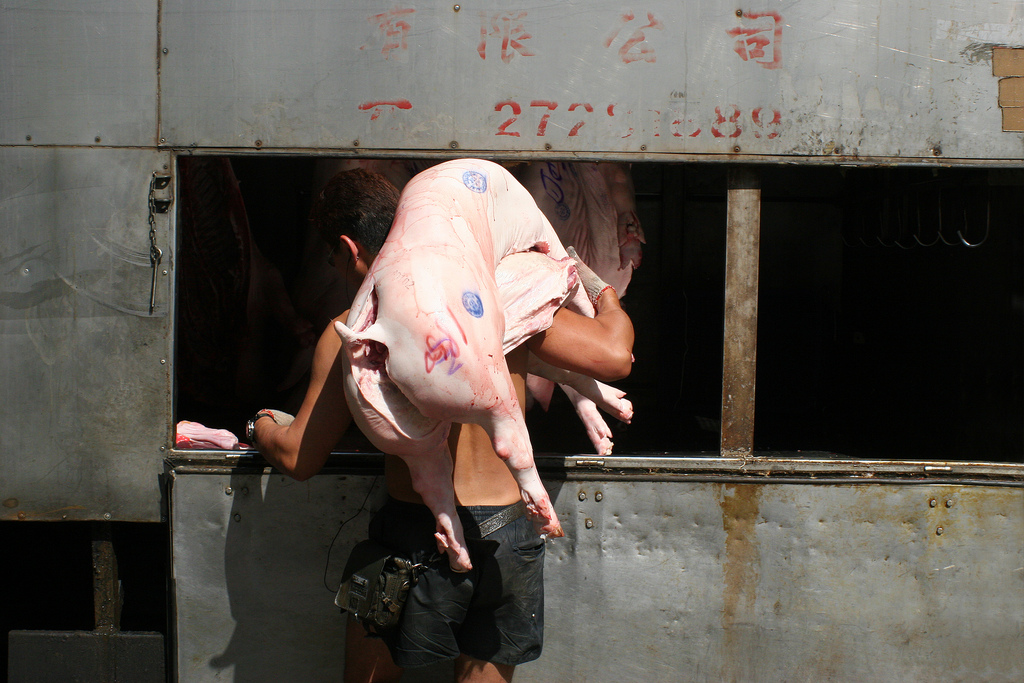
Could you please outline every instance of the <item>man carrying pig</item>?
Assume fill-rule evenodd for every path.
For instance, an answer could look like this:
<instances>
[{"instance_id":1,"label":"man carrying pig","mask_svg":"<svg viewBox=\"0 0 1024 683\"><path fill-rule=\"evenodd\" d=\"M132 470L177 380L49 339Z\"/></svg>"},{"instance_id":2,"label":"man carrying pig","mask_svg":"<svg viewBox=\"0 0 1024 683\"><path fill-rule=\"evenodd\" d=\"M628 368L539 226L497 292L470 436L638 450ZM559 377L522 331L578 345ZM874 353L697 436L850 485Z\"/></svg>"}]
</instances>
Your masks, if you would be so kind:
<instances>
[{"instance_id":1,"label":"man carrying pig","mask_svg":"<svg viewBox=\"0 0 1024 683\"><path fill-rule=\"evenodd\" d=\"M503 462L494 454L488 434L478 425L454 425L447 440L454 463L453 481L459 516L466 533L474 568L467 573L456 573L436 550L434 518L412 486L408 468L400 458L385 455L385 472L389 499L371 521L371 538L429 567L411 591L398 629L383 639L368 638L359 622L349 620L345 681L391 681L400 679L402 667L420 666L454 658L457 681L510 681L516 665L540 656L543 626L543 542L527 518L520 517L479 540L479 523L500 511L520 503L519 487ZM263 454L281 471L301 481L318 472L353 419L344 395L345 366L340 337L328 326L316 349L308 394L293 421L276 411L261 411L254 423L254 439ZM548 363L607 381L624 377L630 372L633 329L614 292L579 263L581 281L596 301L597 316L593 319L559 308L551 326L505 357L521 406L524 402L527 349ZM381 177L357 171L335 175L318 198L312 214L320 232L335 247L334 266L355 285L364 277L383 241L379 226L391 223L398 195ZM347 312L336 319L345 322Z\"/></svg>"}]
</instances>

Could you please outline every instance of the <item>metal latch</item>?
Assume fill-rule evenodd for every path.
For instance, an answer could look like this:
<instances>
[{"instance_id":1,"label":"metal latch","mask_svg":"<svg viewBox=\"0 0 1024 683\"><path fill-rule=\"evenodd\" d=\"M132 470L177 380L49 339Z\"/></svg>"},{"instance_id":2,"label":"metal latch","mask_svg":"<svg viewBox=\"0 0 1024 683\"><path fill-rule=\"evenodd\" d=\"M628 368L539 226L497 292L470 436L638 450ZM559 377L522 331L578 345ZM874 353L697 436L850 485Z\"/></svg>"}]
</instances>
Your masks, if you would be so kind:
<instances>
[{"instance_id":1,"label":"metal latch","mask_svg":"<svg viewBox=\"0 0 1024 683\"><path fill-rule=\"evenodd\" d=\"M148 218L150 245L150 259L152 271L150 303L149 304L149 312L151 316L155 309L156 288L159 268L162 258L162 250L158 247L156 242L155 215L167 213L171 204L171 199L168 195L157 196L157 192L167 189L172 178L168 175L159 175L154 172L151 178L148 199Z\"/></svg>"},{"instance_id":2,"label":"metal latch","mask_svg":"<svg viewBox=\"0 0 1024 683\"><path fill-rule=\"evenodd\" d=\"M171 204L171 197L158 197L154 196L154 192L160 190L165 190L169 185L172 178L168 175L157 175L154 173L151 184L150 191L153 212L162 214L167 212Z\"/></svg>"}]
</instances>

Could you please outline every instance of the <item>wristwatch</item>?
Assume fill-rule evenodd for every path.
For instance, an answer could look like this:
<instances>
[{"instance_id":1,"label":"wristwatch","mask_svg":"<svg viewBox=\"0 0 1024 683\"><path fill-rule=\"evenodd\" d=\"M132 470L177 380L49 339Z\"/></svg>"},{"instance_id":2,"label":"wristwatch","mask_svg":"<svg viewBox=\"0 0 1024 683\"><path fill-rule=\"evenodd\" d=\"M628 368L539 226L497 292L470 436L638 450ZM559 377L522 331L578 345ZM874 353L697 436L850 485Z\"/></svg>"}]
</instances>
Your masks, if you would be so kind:
<instances>
[{"instance_id":1,"label":"wristwatch","mask_svg":"<svg viewBox=\"0 0 1024 683\"><path fill-rule=\"evenodd\" d=\"M255 447L258 451L259 447L256 439L255 426L256 422L263 417L269 417L274 420L274 415L270 410L262 409L255 414L246 424L246 436L251 446Z\"/></svg>"}]
</instances>

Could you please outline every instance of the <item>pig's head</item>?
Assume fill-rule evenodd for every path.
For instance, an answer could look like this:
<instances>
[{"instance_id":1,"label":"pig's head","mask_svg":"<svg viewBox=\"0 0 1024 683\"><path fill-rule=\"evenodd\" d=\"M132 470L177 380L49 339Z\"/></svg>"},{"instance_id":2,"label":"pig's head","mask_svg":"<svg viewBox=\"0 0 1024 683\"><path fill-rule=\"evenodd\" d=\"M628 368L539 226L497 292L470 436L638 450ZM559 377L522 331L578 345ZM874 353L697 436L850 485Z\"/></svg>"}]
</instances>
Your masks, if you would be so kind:
<instances>
[{"instance_id":1,"label":"pig's head","mask_svg":"<svg viewBox=\"0 0 1024 683\"><path fill-rule=\"evenodd\" d=\"M395 455L408 455L441 447L447 436L449 424L424 416L407 398L387 373L389 350L385 342L381 326L373 325L358 333L337 321L334 328L342 340L346 371L344 379L346 399L355 422L376 447L383 452Z\"/></svg>"}]
</instances>

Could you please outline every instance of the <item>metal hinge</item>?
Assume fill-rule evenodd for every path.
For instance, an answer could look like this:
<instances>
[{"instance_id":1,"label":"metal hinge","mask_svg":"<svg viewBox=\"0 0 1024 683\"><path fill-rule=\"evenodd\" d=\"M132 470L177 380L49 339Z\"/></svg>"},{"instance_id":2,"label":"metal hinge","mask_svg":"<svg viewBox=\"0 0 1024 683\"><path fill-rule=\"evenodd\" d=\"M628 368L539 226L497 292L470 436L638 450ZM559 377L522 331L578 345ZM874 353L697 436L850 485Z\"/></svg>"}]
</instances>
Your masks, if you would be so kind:
<instances>
[{"instance_id":1,"label":"metal hinge","mask_svg":"<svg viewBox=\"0 0 1024 683\"><path fill-rule=\"evenodd\" d=\"M150 247L150 259L152 271L151 290L149 309L150 316L154 313L157 280L159 267L162 260L162 250L156 245L155 215L167 213L171 204L171 199L169 195L162 192L170 186L171 177L167 175L159 175L154 172L152 176L149 189L148 202L149 211L148 216Z\"/></svg>"}]
</instances>

